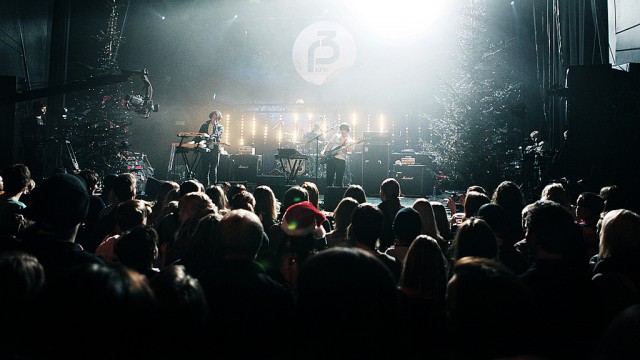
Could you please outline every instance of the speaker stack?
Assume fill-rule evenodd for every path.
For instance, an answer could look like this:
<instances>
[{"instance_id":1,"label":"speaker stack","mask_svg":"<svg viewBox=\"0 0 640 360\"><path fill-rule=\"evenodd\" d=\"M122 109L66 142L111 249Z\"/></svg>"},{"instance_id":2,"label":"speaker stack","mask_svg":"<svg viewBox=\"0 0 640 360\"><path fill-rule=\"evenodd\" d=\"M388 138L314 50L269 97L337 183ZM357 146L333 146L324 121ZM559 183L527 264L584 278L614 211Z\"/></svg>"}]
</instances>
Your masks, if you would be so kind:
<instances>
[{"instance_id":1,"label":"speaker stack","mask_svg":"<svg viewBox=\"0 0 640 360\"><path fill-rule=\"evenodd\" d=\"M378 195L380 186L383 180L389 177L390 140L387 132L373 134L373 132L365 133L365 139L362 156L362 169L363 187L367 195Z\"/></svg>"}]
</instances>

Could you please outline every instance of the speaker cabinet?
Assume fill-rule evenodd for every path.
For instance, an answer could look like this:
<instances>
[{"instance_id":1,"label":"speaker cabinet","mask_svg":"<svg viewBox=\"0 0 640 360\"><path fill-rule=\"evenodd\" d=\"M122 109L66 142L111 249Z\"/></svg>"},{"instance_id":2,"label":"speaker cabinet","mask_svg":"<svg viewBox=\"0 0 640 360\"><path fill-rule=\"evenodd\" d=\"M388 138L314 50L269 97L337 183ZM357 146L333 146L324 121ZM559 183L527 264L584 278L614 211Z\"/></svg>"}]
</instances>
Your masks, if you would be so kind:
<instances>
[{"instance_id":1,"label":"speaker cabinet","mask_svg":"<svg viewBox=\"0 0 640 360\"><path fill-rule=\"evenodd\" d=\"M347 168L345 174L345 184L355 184L362 185L363 181L362 174L362 162L363 156L362 152L358 152L350 155L347 162Z\"/></svg>"},{"instance_id":2,"label":"speaker cabinet","mask_svg":"<svg viewBox=\"0 0 640 360\"><path fill-rule=\"evenodd\" d=\"M324 203L323 210L327 211L332 212L334 211L338 204L342 199L347 187L327 187L326 192L324 196Z\"/></svg>"},{"instance_id":3,"label":"speaker cabinet","mask_svg":"<svg viewBox=\"0 0 640 360\"><path fill-rule=\"evenodd\" d=\"M362 167L363 187L367 195L375 195L379 194L379 189L382 181L389 177L389 165L390 147L388 144L384 145L376 144L365 144L363 147Z\"/></svg>"},{"instance_id":4,"label":"speaker cabinet","mask_svg":"<svg viewBox=\"0 0 640 360\"><path fill-rule=\"evenodd\" d=\"M220 154L220 159L218 167L218 182L231 181L233 180L231 168L231 163L230 156L232 155L226 154Z\"/></svg>"},{"instance_id":5,"label":"speaker cabinet","mask_svg":"<svg viewBox=\"0 0 640 360\"><path fill-rule=\"evenodd\" d=\"M409 196L425 196L428 191L428 179L431 178L428 173L430 172L425 165L394 165L394 178L399 182L402 195Z\"/></svg>"},{"instance_id":6,"label":"speaker cabinet","mask_svg":"<svg viewBox=\"0 0 640 360\"><path fill-rule=\"evenodd\" d=\"M257 175L261 172L262 164L262 155L231 155L230 158L232 176L234 181L246 181L249 183L257 183Z\"/></svg>"}]
</instances>

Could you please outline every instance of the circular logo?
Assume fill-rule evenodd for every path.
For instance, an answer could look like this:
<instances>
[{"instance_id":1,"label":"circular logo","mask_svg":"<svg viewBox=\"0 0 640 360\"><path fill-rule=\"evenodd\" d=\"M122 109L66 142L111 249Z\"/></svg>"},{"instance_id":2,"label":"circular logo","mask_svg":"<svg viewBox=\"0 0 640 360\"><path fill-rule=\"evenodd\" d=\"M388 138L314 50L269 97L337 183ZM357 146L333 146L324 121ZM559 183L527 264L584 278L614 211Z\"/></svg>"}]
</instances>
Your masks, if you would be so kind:
<instances>
[{"instance_id":1,"label":"circular logo","mask_svg":"<svg viewBox=\"0 0 640 360\"><path fill-rule=\"evenodd\" d=\"M298 36L294 44L292 53L294 66L301 77L312 84L321 85L334 76L354 65L356 56L356 46L355 41L351 33L343 26L337 23L329 21L321 21L312 24L305 28Z\"/></svg>"}]
</instances>

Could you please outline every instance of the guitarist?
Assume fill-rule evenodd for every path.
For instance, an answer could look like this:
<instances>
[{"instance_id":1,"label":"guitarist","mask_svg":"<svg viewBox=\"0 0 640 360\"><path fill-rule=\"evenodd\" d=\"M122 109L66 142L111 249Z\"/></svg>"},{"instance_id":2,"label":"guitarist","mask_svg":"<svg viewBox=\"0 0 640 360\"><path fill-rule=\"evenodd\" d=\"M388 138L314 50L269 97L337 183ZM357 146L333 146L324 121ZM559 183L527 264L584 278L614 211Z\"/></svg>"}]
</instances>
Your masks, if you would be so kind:
<instances>
[{"instance_id":1,"label":"guitarist","mask_svg":"<svg viewBox=\"0 0 640 360\"><path fill-rule=\"evenodd\" d=\"M353 151L353 147L356 142L350 135L350 127L348 123L342 123L339 127L339 132L333 135L327 143L321 153L321 154L326 160L326 186L328 187L332 186L341 187L343 186L343 177L345 172L347 155L348 155Z\"/></svg>"},{"instance_id":2,"label":"guitarist","mask_svg":"<svg viewBox=\"0 0 640 360\"><path fill-rule=\"evenodd\" d=\"M209 135L208 139L198 136L193 139L197 143L205 139L208 145L211 141L213 144L206 147L211 151L206 151L201 154L200 167L198 176L198 180L206 187L210 184L217 184L217 172L220 156L220 146L219 144L222 140L222 135L224 131L224 126L219 122L222 118L222 113L218 110L214 110L209 115L209 119L202 124L199 130L199 133L205 133Z\"/></svg>"}]
</instances>

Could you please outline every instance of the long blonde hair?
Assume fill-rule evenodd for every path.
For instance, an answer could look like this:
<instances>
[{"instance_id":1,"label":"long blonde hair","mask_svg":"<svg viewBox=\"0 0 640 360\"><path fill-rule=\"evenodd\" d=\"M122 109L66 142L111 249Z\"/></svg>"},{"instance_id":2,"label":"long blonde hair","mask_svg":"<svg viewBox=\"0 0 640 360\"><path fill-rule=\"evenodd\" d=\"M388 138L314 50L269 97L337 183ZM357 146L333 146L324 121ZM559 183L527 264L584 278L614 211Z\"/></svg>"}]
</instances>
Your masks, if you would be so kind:
<instances>
[{"instance_id":1,"label":"long blonde hair","mask_svg":"<svg viewBox=\"0 0 640 360\"><path fill-rule=\"evenodd\" d=\"M433 209L430 202L424 198L420 198L415 201L412 206L420 215L422 223L421 234L423 235L427 235L437 240L439 244L443 244L444 239L441 235L437 226Z\"/></svg>"},{"instance_id":2,"label":"long blonde hair","mask_svg":"<svg viewBox=\"0 0 640 360\"><path fill-rule=\"evenodd\" d=\"M636 257L640 255L640 215L625 209L616 209L606 213L601 222L600 236L599 257L602 259L610 257Z\"/></svg>"}]
</instances>

